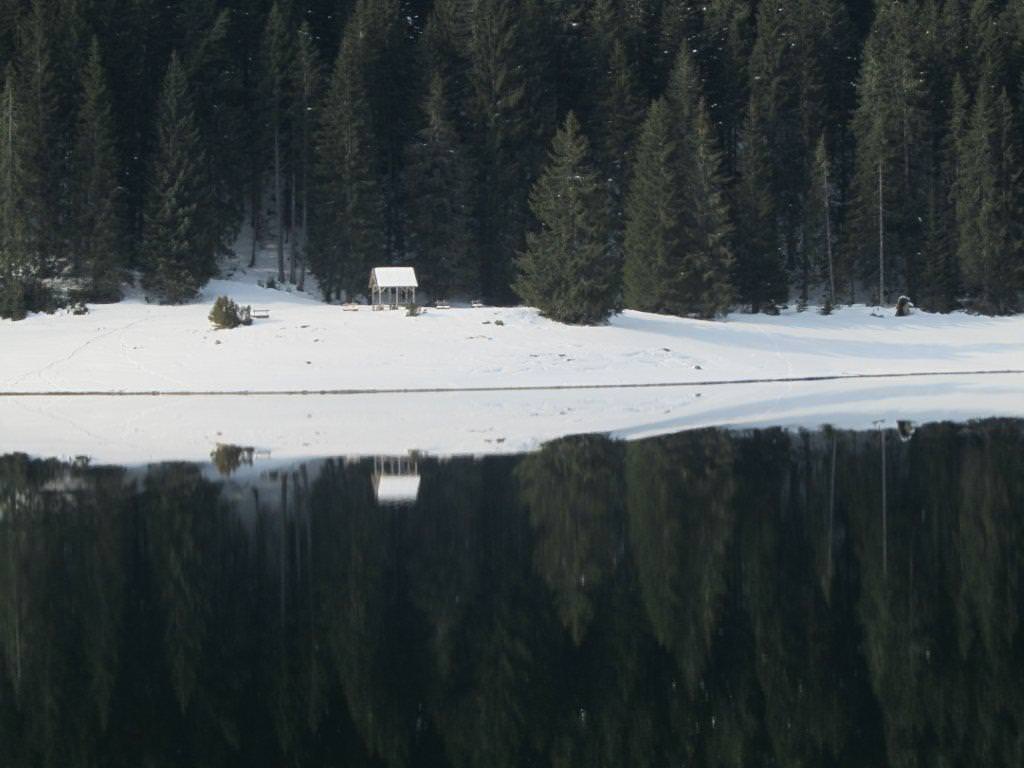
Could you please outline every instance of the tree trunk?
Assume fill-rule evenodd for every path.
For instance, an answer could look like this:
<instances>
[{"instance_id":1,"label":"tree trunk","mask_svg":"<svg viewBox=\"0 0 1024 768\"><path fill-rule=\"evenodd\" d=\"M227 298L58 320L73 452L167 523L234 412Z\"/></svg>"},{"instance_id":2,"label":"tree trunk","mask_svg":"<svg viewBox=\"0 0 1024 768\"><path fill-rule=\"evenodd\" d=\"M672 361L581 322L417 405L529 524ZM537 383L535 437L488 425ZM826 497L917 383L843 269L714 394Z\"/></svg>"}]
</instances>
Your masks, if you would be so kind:
<instances>
[{"instance_id":1,"label":"tree trunk","mask_svg":"<svg viewBox=\"0 0 1024 768\"><path fill-rule=\"evenodd\" d=\"M885 280L884 271L885 267L884 248L884 192L883 187L884 159L880 159L878 169L878 194L879 240L879 307L884 306L885 300Z\"/></svg>"},{"instance_id":2,"label":"tree trunk","mask_svg":"<svg viewBox=\"0 0 1024 768\"><path fill-rule=\"evenodd\" d=\"M296 195L295 174L293 170L291 177L290 211L289 224L289 283L296 284Z\"/></svg>"},{"instance_id":3,"label":"tree trunk","mask_svg":"<svg viewBox=\"0 0 1024 768\"><path fill-rule=\"evenodd\" d=\"M282 284L285 280L284 257L284 214L282 202L281 168L280 155L280 127L275 125L274 132L274 156L275 210L278 220L277 235L278 281Z\"/></svg>"},{"instance_id":4,"label":"tree trunk","mask_svg":"<svg viewBox=\"0 0 1024 768\"><path fill-rule=\"evenodd\" d=\"M823 168L824 174L824 200L825 216L826 244L829 278L829 288L830 292L829 297L830 305L835 306L836 299L832 247L830 213L830 199L829 170L827 158Z\"/></svg>"}]
</instances>

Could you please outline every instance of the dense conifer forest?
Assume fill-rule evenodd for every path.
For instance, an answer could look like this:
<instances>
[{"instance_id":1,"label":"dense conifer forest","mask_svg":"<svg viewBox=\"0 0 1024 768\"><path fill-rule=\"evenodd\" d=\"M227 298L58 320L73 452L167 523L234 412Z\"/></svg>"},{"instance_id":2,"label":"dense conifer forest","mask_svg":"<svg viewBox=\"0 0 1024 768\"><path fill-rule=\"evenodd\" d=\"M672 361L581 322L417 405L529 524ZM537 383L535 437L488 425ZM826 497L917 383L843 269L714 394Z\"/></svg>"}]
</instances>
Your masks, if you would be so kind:
<instances>
[{"instance_id":1,"label":"dense conifer forest","mask_svg":"<svg viewBox=\"0 0 1024 768\"><path fill-rule=\"evenodd\" d=\"M925 309L1009 313L1020 309L1024 148L1024 0L276 0L0 0L0 315L15 318L65 299L117 300L125 278L139 279L151 298L170 303L188 300L218 271L218 260L242 233L277 255L277 281L302 287L311 273L329 300L364 290L368 266L414 264L431 294L531 302L555 319L592 323L623 307L711 318L731 308L773 312L782 304L890 303L905 293Z\"/></svg>"}]
</instances>

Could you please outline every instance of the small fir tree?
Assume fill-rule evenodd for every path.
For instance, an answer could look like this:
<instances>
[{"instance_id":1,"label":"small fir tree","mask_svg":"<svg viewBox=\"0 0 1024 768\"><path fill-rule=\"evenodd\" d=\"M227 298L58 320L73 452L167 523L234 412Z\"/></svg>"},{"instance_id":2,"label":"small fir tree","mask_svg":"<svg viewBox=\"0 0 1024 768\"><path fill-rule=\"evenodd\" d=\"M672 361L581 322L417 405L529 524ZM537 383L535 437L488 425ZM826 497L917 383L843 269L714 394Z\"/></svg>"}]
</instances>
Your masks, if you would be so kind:
<instances>
[{"instance_id":1,"label":"small fir tree","mask_svg":"<svg viewBox=\"0 0 1024 768\"><path fill-rule=\"evenodd\" d=\"M144 219L143 246L143 287L163 303L180 303L194 297L216 271L216 252L208 246L209 239L204 231L198 209L204 193L205 179L203 153L189 94L185 71L177 55L172 54L161 93L158 126L158 146Z\"/></svg>"},{"instance_id":2,"label":"small fir tree","mask_svg":"<svg viewBox=\"0 0 1024 768\"><path fill-rule=\"evenodd\" d=\"M608 252L606 213L601 188L590 164L588 143L574 114L570 112L563 126L554 137L548 164L531 192L530 207L540 225L540 230L527 235L527 250L518 261L519 275L514 287L524 301L539 308L544 315L560 322L583 324L604 322L614 309L617 290L616 270Z\"/></svg>"}]
</instances>

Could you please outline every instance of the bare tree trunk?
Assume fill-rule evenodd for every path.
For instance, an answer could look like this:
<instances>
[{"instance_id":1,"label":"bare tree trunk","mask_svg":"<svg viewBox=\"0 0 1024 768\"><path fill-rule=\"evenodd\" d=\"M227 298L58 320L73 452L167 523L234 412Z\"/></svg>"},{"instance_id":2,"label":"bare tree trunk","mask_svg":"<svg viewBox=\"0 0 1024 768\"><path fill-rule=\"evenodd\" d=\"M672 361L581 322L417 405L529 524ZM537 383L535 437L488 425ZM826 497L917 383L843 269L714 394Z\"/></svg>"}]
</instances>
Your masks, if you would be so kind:
<instances>
[{"instance_id":1,"label":"bare tree trunk","mask_svg":"<svg viewBox=\"0 0 1024 768\"><path fill-rule=\"evenodd\" d=\"M283 283L285 279L284 260L284 214L282 200L281 167L280 156L280 127L275 124L274 133L274 155L275 211L278 219L277 238L278 273L278 282Z\"/></svg>"},{"instance_id":2,"label":"bare tree trunk","mask_svg":"<svg viewBox=\"0 0 1024 768\"><path fill-rule=\"evenodd\" d=\"M301 234L302 240L300 254L300 262L301 260L298 288L300 291L305 290L305 282L307 262L308 242L308 200L306 163L305 158L303 162L302 185L302 221Z\"/></svg>"},{"instance_id":3,"label":"bare tree trunk","mask_svg":"<svg viewBox=\"0 0 1024 768\"><path fill-rule=\"evenodd\" d=\"M879 307L884 306L885 300L885 277L884 272L885 268L884 249L884 192L883 187L884 159L880 159L878 172L879 230Z\"/></svg>"},{"instance_id":4,"label":"bare tree trunk","mask_svg":"<svg viewBox=\"0 0 1024 768\"><path fill-rule=\"evenodd\" d=\"M826 155L826 161L824 165L824 200L825 214L826 244L829 276L830 296L830 302L834 307L836 300L831 229L829 168Z\"/></svg>"},{"instance_id":5,"label":"bare tree trunk","mask_svg":"<svg viewBox=\"0 0 1024 768\"><path fill-rule=\"evenodd\" d=\"M251 251L249 263L249 269L255 266L259 240L261 235L260 216L260 212L262 204L262 197L258 171L254 171L251 184L250 221L252 233L252 238Z\"/></svg>"},{"instance_id":6,"label":"bare tree trunk","mask_svg":"<svg viewBox=\"0 0 1024 768\"><path fill-rule=\"evenodd\" d=\"M290 215L289 238L289 261L290 265L289 272L289 282L295 285L296 281L296 211L296 196L295 192L296 188L295 182L296 176L294 170L291 174Z\"/></svg>"}]
</instances>

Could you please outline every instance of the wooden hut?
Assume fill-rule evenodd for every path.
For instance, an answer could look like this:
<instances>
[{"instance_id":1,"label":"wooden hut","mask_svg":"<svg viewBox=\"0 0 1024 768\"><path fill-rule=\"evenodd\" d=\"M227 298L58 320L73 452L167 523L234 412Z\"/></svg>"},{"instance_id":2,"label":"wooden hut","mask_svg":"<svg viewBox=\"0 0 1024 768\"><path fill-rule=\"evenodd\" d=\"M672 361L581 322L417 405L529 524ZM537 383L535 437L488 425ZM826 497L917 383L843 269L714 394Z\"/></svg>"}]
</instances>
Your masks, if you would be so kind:
<instances>
[{"instance_id":1,"label":"wooden hut","mask_svg":"<svg viewBox=\"0 0 1024 768\"><path fill-rule=\"evenodd\" d=\"M415 303L418 284L415 271L412 267L376 267L370 272L369 287L373 309L382 309L386 307L393 309Z\"/></svg>"}]
</instances>

